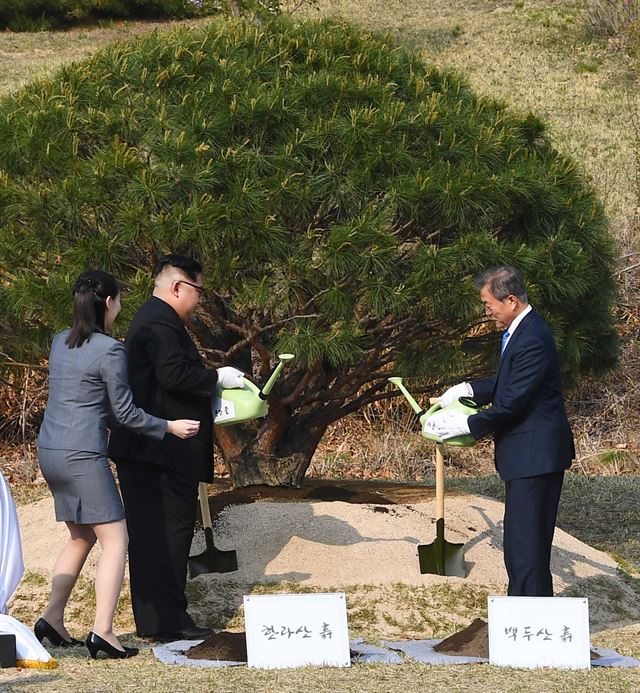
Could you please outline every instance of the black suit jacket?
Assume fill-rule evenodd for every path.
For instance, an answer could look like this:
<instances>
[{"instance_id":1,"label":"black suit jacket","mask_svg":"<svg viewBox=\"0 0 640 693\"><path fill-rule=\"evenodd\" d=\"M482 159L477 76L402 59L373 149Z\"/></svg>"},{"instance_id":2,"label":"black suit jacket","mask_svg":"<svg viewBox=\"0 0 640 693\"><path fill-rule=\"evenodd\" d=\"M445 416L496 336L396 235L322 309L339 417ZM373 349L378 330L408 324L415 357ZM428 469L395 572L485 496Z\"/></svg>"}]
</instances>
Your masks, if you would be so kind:
<instances>
[{"instance_id":1,"label":"black suit jacket","mask_svg":"<svg viewBox=\"0 0 640 693\"><path fill-rule=\"evenodd\" d=\"M128 377L136 406L155 416L169 420L186 418L201 421L197 436L184 440L168 433L160 442L120 427L112 430L108 456L118 461L127 460L153 462L200 481L210 481L213 477L213 425L211 399L216 391L217 371L204 366L194 343L177 314L170 305L158 298L152 297L135 314L128 331L126 341Z\"/></svg>"},{"instance_id":2,"label":"black suit jacket","mask_svg":"<svg viewBox=\"0 0 640 693\"><path fill-rule=\"evenodd\" d=\"M469 417L468 422L471 433L476 439L492 433L494 439L496 469L503 480L531 477L568 469L575 454L573 438L564 407L557 350L550 328L540 315L532 310L518 325L501 358L496 376L471 382L476 403L480 405L492 403L486 410Z\"/></svg>"}]
</instances>

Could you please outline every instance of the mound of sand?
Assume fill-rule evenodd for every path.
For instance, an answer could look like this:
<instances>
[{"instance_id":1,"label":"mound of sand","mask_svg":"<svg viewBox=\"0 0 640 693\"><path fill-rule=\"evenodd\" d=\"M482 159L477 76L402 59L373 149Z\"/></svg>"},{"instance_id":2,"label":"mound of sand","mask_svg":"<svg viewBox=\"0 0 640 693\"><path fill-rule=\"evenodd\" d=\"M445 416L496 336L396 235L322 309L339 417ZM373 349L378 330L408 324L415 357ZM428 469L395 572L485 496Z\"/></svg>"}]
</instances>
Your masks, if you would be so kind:
<instances>
[{"instance_id":1,"label":"mound of sand","mask_svg":"<svg viewBox=\"0 0 640 693\"><path fill-rule=\"evenodd\" d=\"M212 499L215 521L215 542L219 549L236 549L238 557L238 572L200 575L192 583L199 593L212 596L227 589L238 591L255 584L285 582L324 588L345 588L352 585L381 586L398 583L425 586L449 584L456 588L473 585L487 589L490 593L505 594L507 580L502 557L502 527L503 505L489 498L462 493L450 494L446 502L446 540L465 544L467 578L420 575L417 556L417 545L431 543L435 537L435 503L422 487L420 496L425 502L394 502L386 498L376 503L376 494L362 497L359 504L350 502L303 499L287 502L254 499L222 508ZM637 618L638 614L622 613L629 603L628 587L617 574L617 565L612 558L558 529L555 535L551 566L556 594L583 595L590 597L592 626L604 627L612 622L623 623ZM56 556L67 537L65 526L55 522L52 499L48 498L18 508L26 569L46 574L51 572ZM94 574L100 550L97 546L92 552L83 573L90 580ZM192 555L204 550L203 534L200 530L193 540ZM400 500L416 500L405 493Z\"/></svg>"},{"instance_id":2,"label":"mound of sand","mask_svg":"<svg viewBox=\"0 0 640 693\"><path fill-rule=\"evenodd\" d=\"M502 558L502 504L487 498L471 495L459 495L447 500L445 537L448 541L465 544L467 579L419 574L416 546L431 543L435 537L435 502L398 505L353 504L339 501L325 502L262 502L228 507L219 514L215 525L216 545L222 549L236 549L240 569L233 575L234 580L250 583L290 581L305 585L340 587L355 584L386 584L398 582L415 585L427 585L450 581L459 584L477 584L499 592L504 591L507 578ZM560 592L579 579L602 575L615 576L617 565L608 555L594 549L561 530L556 530L552 560L555 591ZM199 534L194 541L193 552L197 553L205 549Z\"/></svg>"},{"instance_id":3,"label":"mound of sand","mask_svg":"<svg viewBox=\"0 0 640 693\"><path fill-rule=\"evenodd\" d=\"M502 559L502 504L488 498L471 495L458 495L447 499L445 536L448 541L465 544L466 579L419 573L417 558L417 545L431 543L435 537L435 502L394 505L356 504L341 501L259 502L227 507L219 513L215 523L216 547L237 550L239 569L236 573L219 576L204 576L223 580L227 577L247 584L288 581L308 585L337 587L356 584L386 584L399 582L414 585L428 585L448 581L481 585L498 592L505 591L506 575ZM56 556L67 537L65 526L55 522L51 498L18 508L26 569L49 574ZM558 594L580 579L616 575L617 564L612 558L558 529L555 535L552 563L555 590ZM99 553L97 546L91 553L84 573L89 579L93 576ZM194 539L192 554L205 550L201 531Z\"/></svg>"}]
</instances>

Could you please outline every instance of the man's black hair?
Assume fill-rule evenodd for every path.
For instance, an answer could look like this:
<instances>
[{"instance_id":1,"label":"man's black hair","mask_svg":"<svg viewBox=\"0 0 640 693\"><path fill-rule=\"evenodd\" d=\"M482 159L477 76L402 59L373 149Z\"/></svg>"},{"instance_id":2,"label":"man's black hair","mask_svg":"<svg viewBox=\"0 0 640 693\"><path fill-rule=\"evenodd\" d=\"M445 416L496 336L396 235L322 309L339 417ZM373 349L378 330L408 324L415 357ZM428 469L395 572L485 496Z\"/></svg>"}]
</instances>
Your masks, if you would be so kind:
<instances>
[{"instance_id":1,"label":"man's black hair","mask_svg":"<svg viewBox=\"0 0 640 693\"><path fill-rule=\"evenodd\" d=\"M202 274L202 267L198 261L191 257L174 254L168 254L159 259L154 269L153 276L156 277L168 266L178 269L194 282L198 280L198 276Z\"/></svg>"}]
</instances>

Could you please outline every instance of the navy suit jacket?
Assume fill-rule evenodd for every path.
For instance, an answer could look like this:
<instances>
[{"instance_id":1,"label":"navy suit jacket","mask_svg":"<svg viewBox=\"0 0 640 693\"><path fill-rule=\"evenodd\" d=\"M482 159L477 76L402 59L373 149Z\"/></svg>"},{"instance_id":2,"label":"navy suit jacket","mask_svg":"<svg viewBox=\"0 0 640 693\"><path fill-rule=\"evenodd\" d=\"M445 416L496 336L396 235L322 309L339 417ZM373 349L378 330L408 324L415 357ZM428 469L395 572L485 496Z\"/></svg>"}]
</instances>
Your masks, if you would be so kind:
<instances>
[{"instance_id":1,"label":"navy suit jacket","mask_svg":"<svg viewBox=\"0 0 640 693\"><path fill-rule=\"evenodd\" d=\"M575 456L574 441L564 407L557 350L550 327L537 312L531 311L520 322L501 357L496 376L470 382L478 405L492 404L486 409L468 418L471 434L477 439L487 435L493 435L495 446L495 465L500 476L504 481L542 475L567 469Z\"/></svg>"}]
</instances>

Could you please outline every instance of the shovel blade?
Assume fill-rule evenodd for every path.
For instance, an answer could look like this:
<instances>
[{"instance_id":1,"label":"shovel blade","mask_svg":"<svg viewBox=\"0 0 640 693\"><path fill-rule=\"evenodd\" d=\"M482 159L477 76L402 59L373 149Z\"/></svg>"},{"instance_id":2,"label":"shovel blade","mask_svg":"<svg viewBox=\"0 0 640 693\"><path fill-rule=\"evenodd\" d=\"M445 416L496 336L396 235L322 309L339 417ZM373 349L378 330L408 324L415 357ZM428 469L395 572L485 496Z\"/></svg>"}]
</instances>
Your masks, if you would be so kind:
<instances>
[{"instance_id":1,"label":"shovel blade","mask_svg":"<svg viewBox=\"0 0 640 693\"><path fill-rule=\"evenodd\" d=\"M213 541L213 534L210 527L205 527L206 549L200 554L189 557L188 564L189 574L192 579L199 575L207 573L220 573L233 572L238 569L237 554L235 550L220 550L215 547Z\"/></svg>"},{"instance_id":2,"label":"shovel blade","mask_svg":"<svg viewBox=\"0 0 640 693\"><path fill-rule=\"evenodd\" d=\"M466 572L464 564L464 544L458 543L451 543L441 538L436 538L436 540L430 544L418 546L418 553L420 569L420 574L433 574L447 576L451 576L466 577Z\"/></svg>"},{"instance_id":3,"label":"shovel blade","mask_svg":"<svg viewBox=\"0 0 640 693\"><path fill-rule=\"evenodd\" d=\"M192 579L199 575L207 573L216 573L235 572L238 568L236 551L232 550L228 551L222 551L215 549L212 551L206 550L200 554L189 558L188 564L189 574Z\"/></svg>"}]
</instances>

